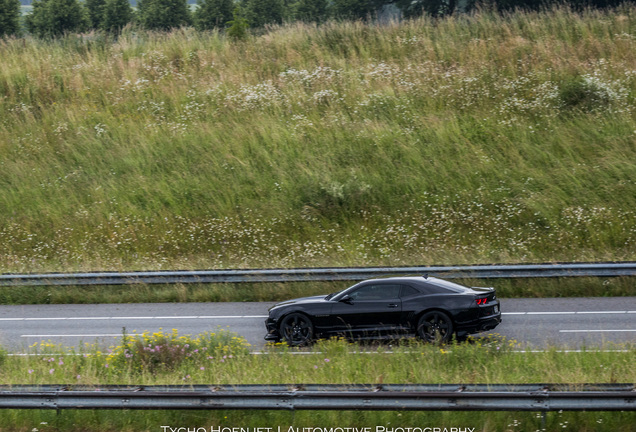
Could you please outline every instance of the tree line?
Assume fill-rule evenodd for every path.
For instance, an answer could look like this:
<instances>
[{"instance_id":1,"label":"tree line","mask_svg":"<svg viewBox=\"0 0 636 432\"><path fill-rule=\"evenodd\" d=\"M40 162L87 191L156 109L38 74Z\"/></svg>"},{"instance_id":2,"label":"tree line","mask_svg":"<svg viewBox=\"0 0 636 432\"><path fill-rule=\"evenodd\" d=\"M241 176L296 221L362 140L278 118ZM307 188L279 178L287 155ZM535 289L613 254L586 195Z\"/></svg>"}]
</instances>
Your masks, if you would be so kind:
<instances>
[{"instance_id":1,"label":"tree line","mask_svg":"<svg viewBox=\"0 0 636 432\"><path fill-rule=\"evenodd\" d=\"M259 28L269 25L297 21L320 23L330 19L364 19L376 17L387 5L395 9L401 16L409 18L426 14L437 17L453 14L459 10L466 12L480 6L504 12L516 9L533 10L564 4L564 0L197 0L197 7L192 11L186 0L138 0L136 9L132 8L128 0L33 0L32 12L24 17L26 31L38 37L55 37L63 34L99 30L118 33L126 25L135 24L142 28L152 30L167 30L184 26L194 26L197 30L226 29L229 35L240 38L246 35L248 28ZM20 34L22 30L20 0L0 0L0 37ZM602 8L618 6L623 0L568 0L567 4L575 8L595 7Z\"/></svg>"}]
</instances>

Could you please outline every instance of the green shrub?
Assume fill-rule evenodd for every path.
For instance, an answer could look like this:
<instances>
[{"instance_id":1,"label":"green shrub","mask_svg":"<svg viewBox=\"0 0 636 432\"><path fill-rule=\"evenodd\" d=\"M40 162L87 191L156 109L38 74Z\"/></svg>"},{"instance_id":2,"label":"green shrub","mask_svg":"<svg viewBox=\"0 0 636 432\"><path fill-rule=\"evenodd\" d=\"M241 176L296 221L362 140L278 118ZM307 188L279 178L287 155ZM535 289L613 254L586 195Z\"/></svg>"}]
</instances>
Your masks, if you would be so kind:
<instances>
[{"instance_id":1,"label":"green shrub","mask_svg":"<svg viewBox=\"0 0 636 432\"><path fill-rule=\"evenodd\" d=\"M617 82L611 82L605 81L597 76L585 74L562 81L559 91L564 108L569 109L573 109L585 112L598 112L606 110L625 101L628 95L627 91Z\"/></svg>"},{"instance_id":2,"label":"green shrub","mask_svg":"<svg viewBox=\"0 0 636 432\"><path fill-rule=\"evenodd\" d=\"M210 333L204 333L194 337L189 335L179 336L176 328L169 333L161 331L152 333L146 332L139 334L127 335L124 328L121 344L110 349L110 353L106 358L107 369L116 373L121 372L145 373L156 374L160 372L173 371L180 367L185 363L196 364L215 357L230 356L247 353L248 345L244 339L224 330Z\"/></svg>"}]
</instances>

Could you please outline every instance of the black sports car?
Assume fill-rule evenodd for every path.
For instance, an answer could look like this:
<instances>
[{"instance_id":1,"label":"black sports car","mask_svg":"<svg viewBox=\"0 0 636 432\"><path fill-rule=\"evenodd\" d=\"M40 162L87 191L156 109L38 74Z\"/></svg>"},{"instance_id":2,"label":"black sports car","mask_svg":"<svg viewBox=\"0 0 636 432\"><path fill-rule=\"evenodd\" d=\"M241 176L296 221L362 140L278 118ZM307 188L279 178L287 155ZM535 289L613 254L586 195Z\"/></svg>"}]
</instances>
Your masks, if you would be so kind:
<instances>
[{"instance_id":1,"label":"black sports car","mask_svg":"<svg viewBox=\"0 0 636 432\"><path fill-rule=\"evenodd\" d=\"M266 321L267 333L265 339L269 341L284 341L293 346L307 345L316 338L339 336L355 339L416 335L426 341L447 342L455 333L460 337L468 334L494 329L501 321L500 301L496 299L495 288L472 288L437 278L416 276L412 277L397 277L366 280L337 293L291 300L276 304L269 311L269 316Z\"/></svg>"}]
</instances>

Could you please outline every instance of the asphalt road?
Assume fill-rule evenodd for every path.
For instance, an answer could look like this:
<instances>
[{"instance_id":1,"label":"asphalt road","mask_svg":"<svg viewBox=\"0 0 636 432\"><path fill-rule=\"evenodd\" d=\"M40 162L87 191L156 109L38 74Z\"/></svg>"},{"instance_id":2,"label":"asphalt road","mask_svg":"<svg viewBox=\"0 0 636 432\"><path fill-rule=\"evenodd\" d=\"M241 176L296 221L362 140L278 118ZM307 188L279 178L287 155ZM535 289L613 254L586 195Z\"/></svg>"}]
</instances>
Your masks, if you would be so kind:
<instances>
[{"instance_id":1,"label":"asphalt road","mask_svg":"<svg viewBox=\"0 0 636 432\"><path fill-rule=\"evenodd\" d=\"M14 353L34 352L31 345L46 341L67 346L78 346L84 343L97 343L105 347L117 344L125 327L127 333L177 329L180 334L196 334L221 328L237 333L246 338L256 351L264 347L265 323L268 308L274 303L255 303L183 303L72 305L36 305L0 306L0 345ZM555 346L561 349L575 349L597 347L612 349L612 344L636 343L636 297L617 297L611 298L508 299L501 299L503 318L502 324L493 331L506 337L516 339L525 349L542 349Z\"/></svg>"}]
</instances>

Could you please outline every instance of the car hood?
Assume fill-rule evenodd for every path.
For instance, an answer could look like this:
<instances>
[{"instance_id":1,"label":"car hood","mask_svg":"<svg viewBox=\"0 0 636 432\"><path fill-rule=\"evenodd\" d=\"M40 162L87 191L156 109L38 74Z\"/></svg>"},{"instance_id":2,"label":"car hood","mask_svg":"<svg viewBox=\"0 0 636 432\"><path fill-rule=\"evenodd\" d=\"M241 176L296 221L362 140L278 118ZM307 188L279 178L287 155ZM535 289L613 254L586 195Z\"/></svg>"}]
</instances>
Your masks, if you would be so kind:
<instances>
[{"instance_id":1,"label":"car hood","mask_svg":"<svg viewBox=\"0 0 636 432\"><path fill-rule=\"evenodd\" d=\"M281 307L285 306L303 304L310 303L314 303L322 301L325 301L326 295L318 295L320 296L315 296L293 299L278 303L271 307L270 310Z\"/></svg>"}]
</instances>

